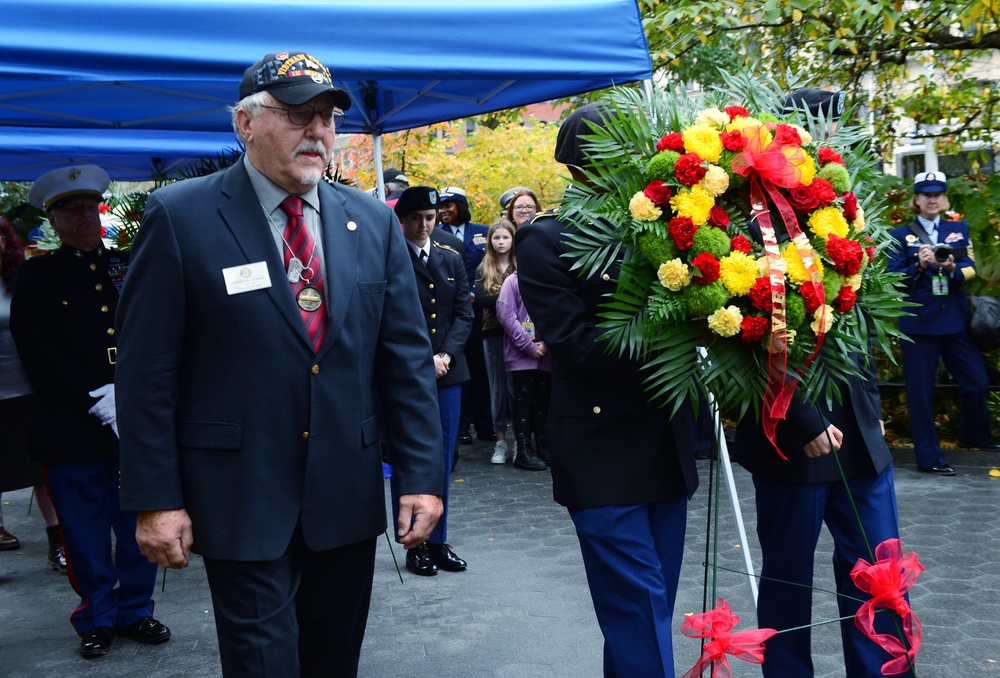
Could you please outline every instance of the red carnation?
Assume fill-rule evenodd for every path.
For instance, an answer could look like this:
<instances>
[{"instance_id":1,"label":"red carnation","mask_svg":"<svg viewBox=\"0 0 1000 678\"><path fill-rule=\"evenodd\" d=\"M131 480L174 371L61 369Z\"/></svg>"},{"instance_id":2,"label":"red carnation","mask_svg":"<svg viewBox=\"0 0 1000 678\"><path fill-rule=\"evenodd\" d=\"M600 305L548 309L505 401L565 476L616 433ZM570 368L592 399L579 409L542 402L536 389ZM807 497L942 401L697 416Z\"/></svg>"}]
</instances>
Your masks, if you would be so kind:
<instances>
[{"instance_id":1,"label":"red carnation","mask_svg":"<svg viewBox=\"0 0 1000 678\"><path fill-rule=\"evenodd\" d=\"M756 316L744 316L741 322L741 339L747 343L756 343L762 339L769 326L769 322L767 318Z\"/></svg>"},{"instance_id":2,"label":"red carnation","mask_svg":"<svg viewBox=\"0 0 1000 678\"><path fill-rule=\"evenodd\" d=\"M725 113L729 115L731 120L741 117L750 117L749 111L743 107L739 106L729 106L723 109Z\"/></svg>"},{"instance_id":3,"label":"red carnation","mask_svg":"<svg viewBox=\"0 0 1000 678\"><path fill-rule=\"evenodd\" d=\"M873 261L876 249L874 245L865 247L865 251L868 257L869 261ZM862 239L867 243L875 243L871 238L867 236L863 236Z\"/></svg>"},{"instance_id":4,"label":"red carnation","mask_svg":"<svg viewBox=\"0 0 1000 678\"><path fill-rule=\"evenodd\" d=\"M836 193L829 181L822 178L815 178L809 187L816 198L817 203L819 207L826 207L832 205L837 197Z\"/></svg>"},{"instance_id":5,"label":"red carnation","mask_svg":"<svg viewBox=\"0 0 1000 678\"><path fill-rule=\"evenodd\" d=\"M831 233L826 244L827 253L836 271L846 277L852 276L860 271L865 254L860 243L856 241L840 237L835 234Z\"/></svg>"},{"instance_id":6,"label":"red carnation","mask_svg":"<svg viewBox=\"0 0 1000 678\"><path fill-rule=\"evenodd\" d=\"M841 197L843 204L843 212L845 219L849 222L853 222L857 216L858 202L856 196L851 192L845 192Z\"/></svg>"},{"instance_id":7,"label":"red carnation","mask_svg":"<svg viewBox=\"0 0 1000 678\"><path fill-rule=\"evenodd\" d=\"M684 251L691 249L693 241L693 237L698 228L689 217L676 217L670 220L668 231L678 248Z\"/></svg>"},{"instance_id":8,"label":"red carnation","mask_svg":"<svg viewBox=\"0 0 1000 678\"><path fill-rule=\"evenodd\" d=\"M713 255L707 252L703 252L697 256L691 261L691 265L699 270L701 274L700 276L692 276L692 280L697 283L703 285L708 285L718 280L720 272L720 263Z\"/></svg>"},{"instance_id":9,"label":"red carnation","mask_svg":"<svg viewBox=\"0 0 1000 678\"><path fill-rule=\"evenodd\" d=\"M785 124L778 124L774 131L774 141L777 145L782 147L787 146L801 146L802 142L801 138L797 130L792 126Z\"/></svg>"},{"instance_id":10,"label":"red carnation","mask_svg":"<svg viewBox=\"0 0 1000 678\"><path fill-rule=\"evenodd\" d=\"M820 292L823 286L818 286L810 280L799 286L799 291L805 303L805 309L807 313L811 314L815 312L822 304L820 300Z\"/></svg>"},{"instance_id":11,"label":"red carnation","mask_svg":"<svg viewBox=\"0 0 1000 678\"><path fill-rule=\"evenodd\" d=\"M844 314L852 310L856 302L857 296L853 289L848 286L843 286L840 290L832 305L837 312Z\"/></svg>"},{"instance_id":12,"label":"red carnation","mask_svg":"<svg viewBox=\"0 0 1000 678\"><path fill-rule=\"evenodd\" d=\"M752 248L750 241L743 234L739 234L731 238L731 248L733 251L737 251L750 255Z\"/></svg>"},{"instance_id":13,"label":"red carnation","mask_svg":"<svg viewBox=\"0 0 1000 678\"><path fill-rule=\"evenodd\" d=\"M675 174L682 185L689 187L693 186L699 182L707 173L707 168L702 166L703 159L697 154L692 152L681 155L675 165Z\"/></svg>"},{"instance_id":14,"label":"red carnation","mask_svg":"<svg viewBox=\"0 0 1000 678\"><path fill-rule=\"evenodd\" d=\"M821 166L831 163L844 164L842 156L829 147L821 147L818 152L818 156Z\"/></svg>"},{"instance_id":15,"label":"red carnation","mask_svg":"<svg viewBox=\"0 0 1000 678\"><path fill-rule=\"evenodd\" d=\"M106 204L100 204L99 207L99 213L103 214L109 212L111 208L110 205Z\"/></svg>"},{"instance_id":16,"label":"red carnation","mask_svg":"<svg viewBox=\"0 0 1000 678\"><path fill-rule=\"evenodd\" d=\"M770 313L773 309L770 278L766 276L757 279L748 293L748 295L754 308Z\"/></svg>"},{"instance_id":17,"label":"red carnation","mask_svg":"<svg viewBox=\"0 0 1000 678\"><path fill-rule=\"evenodd\" d=\"M811 212L818 207L818 203L817 196L809 186L800 185L794 187L789 190L789 196L790 202L795 211L803 214Z\"/></svg>"},{"instance_id":18,"label":"red carnation","mask_svg":"<svg viewBox=\"0 0 1000 678\"><path fill-rule=\"evenodd\" d=\"M670 150L680 153L684 153L684 146L682 134L678 132L674 132L665 135L657 142L656 147L657 151L661 152L665 150Z\"/></svg>"},{"instance_id":19,"label":"red carnation","mask_svg":"<svg viewBox=\"0 0 1000 678\"><path fill-rule=\"evenodd\" d=\"M724 229L730 224L730 218L726 211L717 205L713 205L710 210L708 221L710 225Z\"/></svg>"},{"instance_id":20,"label":"red carnation","mask_svg":"<svg viewBox=\"0 0 1000 678\"><path fill-rule=\"evenodd\" d=\"M653 180L644 190L644 195L658 207L666 207L669 203L672 193L671 188L666 184L660 180Z\"/></svg>"},{"instance_id":21,"label":"red carnation","mask_svg":"<svg viewBox=\"0 0 1000 678\"><path fill-rule=\"evenodd\" d=\"M725 149L736 152L740 151L746 148L748 144L747 139L740 130L732 130L734 131L720 133L719 137Z\"/></svg>"}]
</instances>

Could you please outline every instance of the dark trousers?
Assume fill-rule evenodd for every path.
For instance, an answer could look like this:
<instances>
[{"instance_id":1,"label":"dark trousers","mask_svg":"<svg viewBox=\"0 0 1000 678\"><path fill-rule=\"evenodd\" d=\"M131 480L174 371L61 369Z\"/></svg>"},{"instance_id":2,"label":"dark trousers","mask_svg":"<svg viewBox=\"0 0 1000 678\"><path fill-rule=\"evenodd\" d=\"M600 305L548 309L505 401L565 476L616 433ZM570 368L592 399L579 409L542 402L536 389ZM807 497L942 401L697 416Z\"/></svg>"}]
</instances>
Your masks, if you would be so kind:
<instances>
[{"instance_id":1,"label":"dark trousers","mask_svg":"<svg viewBox=\"0 0 1000 678\"><path fill-rule=\"evenodd\" d=\"M570 509L569 513L576 527L590 590L597 618L605 639L604 656L604 678L673 678L672 615L680 573L684 547L687 499L682 497L676 500L632 506L611 506L583 509Z\"/></svg>"},{"instance_id":2,"label":"dark trousers","mask_svg":"<svg viewBox=\"0 0 1000 678\"><path fill-rule=\"evenodd\" d=\"M985 361L968 332L940 335L912 335L913 342L900 341L909 417L917 466L925 468L945 466L945 462L935 428L933 405L935 382L939 359L943 359L946 367L958 384L960 420L959 425L959 439L964 442L987 445L992 442L987 404L988 380Z\"/></svg>"},{"instance_id":3,"label":"dark trousers","mask_svg":"<svg viewBox=\"0 0 1000 678\"><path fill-rule=\"evenodd\" d=\"M472 330L463 350L470 372L470 380L462 385L461 408L459 432L469 432L470 423L475 426L478 435L492 437L493 431L490 388L483 345L482 324L482 309L475 310Z\"/></svg>"},{"instance_id":4,"label":"dark trousers","mask_svg":"<svg viewBox=\"0 0 1000 678\"><path fill-rule=\"evenodd\" d=\"M827 483L783 483L754 479L758 521L757 530L762 549L762 563L758 605L758 627L781 630L810 625L812 617L812 588L815 551L824 521L834 540L833 562L839 611L842 618L854 615L868 596L856 588L849 573L859 558L872 562L874 548L884 540L899 536L893 469L890 465L880 475L866 474L848 481L864 530L863 535L842 481ZM777 634L765 643L763 675L768 678L809 678L813 675L810 629ZM858 630L852 618L840 622L847 678L865 678L881 675L881 666L892 657ZM895 635L892 613L883 612L876 615L876 631Z\"/></svg>"},{"instance_id":5,"label":"dark trousers","mask_svg":"<svg viewBox=\"0 0 1000 678\"><path fill-rule=\"evenodd\" d=\"M546 437L548 412L551 389L551 373L543 370L517 370L509 373L513 384L514 396L512 410L515 436L523 436L529 440L531 435Z\"/></svg>"},{"instance_id":6,"label":"dark trousers","mask_svg":"<svg viewBox=\"0 0 1000 678\"><path fill-rule=\"evenodd\" d=\"M372 539L321 552L310 550L297 529L288 548L281 557L273 561L240 561L205 558L204 562L212 596L224 676L235 678L256 677L356 677L370 603L376 539Z\"/></svg>"},{"instance_id":7,"label":"dark trousers","mask_svg":"<svg viewBox=\"0 0 1000 678\"><path fill-rule=\"evenodd\" d=\"M158 567L141 554L135 538L136 512L121 511L119 500L119 465L117 457L93 462L65 464L47 464L45 470L46 480L61 527L70 583L81 598L80 605L72 612L70 620L77 633L82 637L98 626L107 626L121 631L140 619L153 614L152 596ZM112 530L116 537L113 549L111 538Z\"/></svg>"}]
</instances>

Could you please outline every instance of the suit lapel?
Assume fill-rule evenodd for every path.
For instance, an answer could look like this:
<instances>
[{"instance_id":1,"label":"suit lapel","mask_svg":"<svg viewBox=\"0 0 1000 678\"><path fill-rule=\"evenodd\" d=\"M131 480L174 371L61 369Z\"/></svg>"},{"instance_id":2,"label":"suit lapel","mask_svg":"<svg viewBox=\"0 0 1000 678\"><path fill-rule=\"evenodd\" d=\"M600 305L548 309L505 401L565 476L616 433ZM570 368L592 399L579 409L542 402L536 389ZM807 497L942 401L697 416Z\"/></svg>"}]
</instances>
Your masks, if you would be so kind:
<instances>
[{"instance_id":1,"label":"suit lapel","mask_svg":"<svg viewBox=\"0 0 1000 678\"><path fill-rule=\"evenodd\" d=\"M318 354L323 354L336 339L343 327L357 281L358 251L361 229L366 227L366 221L363 215L346 208L344 199L336 189L325 182L320 182L319 187L323 236L323 261L326 273L325 282L327 290L329 321L328 331ZM355 228L350 228L352 222Z\"/></svg>"},{"instance_id":2,"label":"suit lapel","mask_svg":"<svg viewBox=\"0 0 1000 678\"><path fill-rule=\"evenodd\" d=\"M272 228L241 161L228 171L223 183L222 192L229 200L221 204L219 210L223 220L246 257L248 264L265 260L272 285L265 291L279 313L296 333L311 346L311 342L288 283L284 266L271 233Z\"/></svg>"}]
</instances>

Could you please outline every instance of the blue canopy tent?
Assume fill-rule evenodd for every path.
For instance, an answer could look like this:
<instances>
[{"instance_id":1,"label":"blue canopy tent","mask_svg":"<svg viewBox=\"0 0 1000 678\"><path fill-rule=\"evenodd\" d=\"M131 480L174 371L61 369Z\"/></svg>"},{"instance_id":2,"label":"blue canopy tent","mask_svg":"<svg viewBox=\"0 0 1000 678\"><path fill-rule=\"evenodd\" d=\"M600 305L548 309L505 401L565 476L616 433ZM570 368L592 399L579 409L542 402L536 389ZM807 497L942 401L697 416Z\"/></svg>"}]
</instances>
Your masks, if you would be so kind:
<instances>
[{"instance_id":1,"label":"blue canopy tent","mask_svg":"<svg viewBox=\"0 0 1000 678\"><path fill-rule=\"evenodd\" d=\"M106 165L113 178L136 180L165 175L236 144L226 106L233 102L244 68L266 53L288 48L311 53L328 64L338 85L348 91L354 104L338 131L374 135L378 163L380 134L566 96L651 77L651 65L636 0L438 0L434 2L343 0L4 0L0 37L0 179L31 180L53 166L83 161Z\"/></svg>"}]
</instances>

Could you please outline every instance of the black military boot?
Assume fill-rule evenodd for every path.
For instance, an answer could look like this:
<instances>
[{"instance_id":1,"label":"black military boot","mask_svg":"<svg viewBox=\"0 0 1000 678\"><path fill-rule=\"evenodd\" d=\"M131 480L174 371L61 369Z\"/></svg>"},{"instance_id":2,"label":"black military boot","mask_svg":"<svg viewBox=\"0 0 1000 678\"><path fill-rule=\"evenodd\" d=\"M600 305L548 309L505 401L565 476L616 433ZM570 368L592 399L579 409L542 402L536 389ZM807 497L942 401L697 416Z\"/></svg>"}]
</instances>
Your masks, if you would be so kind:
<instances>
[{"instance_id":1,"label":"black military boot","mask_svg":"<svg viewBox=\"0 0 1000 678\"><path fill-rule=\"evenodd\" d=\"M516 432L515 436L517 441L517 450L514 456L513 464L515 468L533 471L540 471L546 468L545 462L538 458L535 454L529 441L529 436L521 432Z\"/></svg>"}]
</instances>

